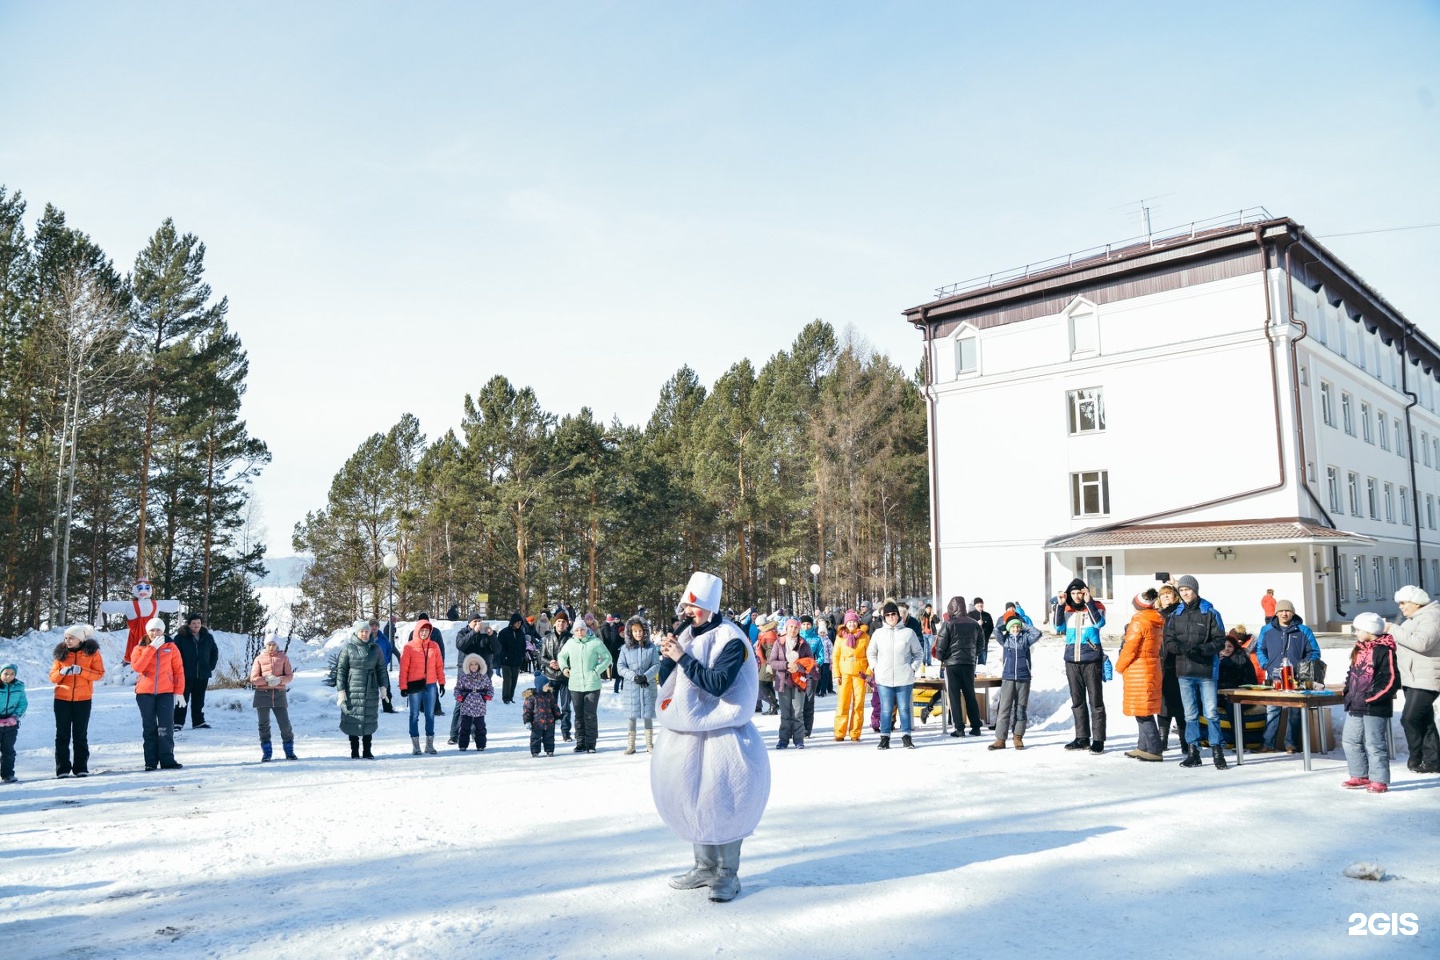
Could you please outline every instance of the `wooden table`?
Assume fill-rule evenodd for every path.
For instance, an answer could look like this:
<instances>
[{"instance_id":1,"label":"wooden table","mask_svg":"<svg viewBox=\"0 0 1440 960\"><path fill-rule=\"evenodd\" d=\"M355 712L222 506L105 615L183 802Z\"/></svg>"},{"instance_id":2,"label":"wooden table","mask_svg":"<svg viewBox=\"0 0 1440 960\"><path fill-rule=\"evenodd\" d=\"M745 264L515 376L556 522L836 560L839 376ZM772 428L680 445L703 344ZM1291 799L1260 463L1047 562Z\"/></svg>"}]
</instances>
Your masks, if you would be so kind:
<instances>
[{"instance_id":1,"label":"wooden table","mask_svg":"<svg viewBox=\"0 0 1440 960\"><path fill-rule=\"evenodd\" d=\"M1311 744L1309 730L1310 711L1343 704L1343 697L1338 688L1328 688L1324 691L1284 691L1269 689L1230 688L1218 691L1218 695L1226 697L1231 701L1234 718L1233 725L1236 735L1236 765L1243 764L1243 705L1250 704L1296 709L1303 711L1301 724L1304 767L1306 771L1311 770Z\"/></svg>"},{"instance_id":2,"label":"wooden table","mask_svg":"<svg viewBox=\"0 0 1440 960\"><path fill-rule=\"evenodd\" d=\"M948 674L943 673L941 678L915 679L914 684L915 689L940 690L942 704L942 733L946 733L951 722L950 709L950 700L947 680ZM988 693L989 689L1001 687L1001 677L978 674L975 678L975 687L980 715L979 720L980 724L988 725L990 713Z\"/></svg>"}]
</instances>

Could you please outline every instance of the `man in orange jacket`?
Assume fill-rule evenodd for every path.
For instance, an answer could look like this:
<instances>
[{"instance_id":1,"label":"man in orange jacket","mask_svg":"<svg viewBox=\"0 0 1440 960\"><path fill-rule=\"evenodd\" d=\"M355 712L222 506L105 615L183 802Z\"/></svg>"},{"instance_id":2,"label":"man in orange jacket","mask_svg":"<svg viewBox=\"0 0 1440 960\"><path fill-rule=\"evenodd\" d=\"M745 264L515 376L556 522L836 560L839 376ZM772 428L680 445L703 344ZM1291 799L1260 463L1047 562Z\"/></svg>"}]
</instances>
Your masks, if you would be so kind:
<instances>
[{"instance_id":1,"label":"man in orange jacket","mask_svg":"<svg viewBox=\"0 0 1440 960\"><path fill-rule=\"evenodd\" d=\"M165 638L165 623L157 617L146 624L146 635L132 652L130 664L137 674L136 701L141 715L144 745L145 770L179 769L183 766L175 760L173 733L175 696L185 694L185 678L183 662L179 649Z\"/></svg>"}]
</instances>

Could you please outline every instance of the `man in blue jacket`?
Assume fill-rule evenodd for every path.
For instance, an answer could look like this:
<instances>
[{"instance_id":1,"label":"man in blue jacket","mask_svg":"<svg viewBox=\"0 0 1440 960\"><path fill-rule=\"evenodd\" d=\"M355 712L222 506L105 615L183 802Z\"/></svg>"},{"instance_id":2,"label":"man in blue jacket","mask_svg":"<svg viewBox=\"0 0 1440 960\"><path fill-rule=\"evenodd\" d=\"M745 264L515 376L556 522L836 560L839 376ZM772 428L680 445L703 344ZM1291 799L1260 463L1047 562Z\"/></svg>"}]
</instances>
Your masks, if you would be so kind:
<instances>
[{"instance_id":1,"label":"man in blue jacket","mask_svg":"<svg viewBox=\"0 0 1440 960\"><path fill-rule=\"evenodd\" d=\"M1279 671L1286 660L1293 669L1306 660L1320 660L1320 651L1313 633L1297 613L1292 601L1279 599L1276 604L1275 622L1263 627L1256 643L1256 652L1260 667L1269 675L1274 671ZM1276 740L1282 707L1267 705L1264 742L1257 752L1279 751L1280 745ZM1297 753L1301 736L1300 727L1303 711L1292 708L1287 724L1284 745L1286 753Z\"/></svg>"},{"instance_id":2,"label":"man in blue jacket","mask_svg":"<svg viewBox=\"0 0 1440 960\"><path fill-rule=\"evenodd\" d=\"M1102 685L1104 655L1099 630L1105 623L1105 607L1100 601L1092 597L1087 583L1076 577L1057 600L1052 619L1056 632L1066 636L1064 658L1074 718L1075 738L1064 746L1068 750L1088 750L1093 754L1103 754L1106 731L1106 718Z\"/></svg>"}]
</instances>

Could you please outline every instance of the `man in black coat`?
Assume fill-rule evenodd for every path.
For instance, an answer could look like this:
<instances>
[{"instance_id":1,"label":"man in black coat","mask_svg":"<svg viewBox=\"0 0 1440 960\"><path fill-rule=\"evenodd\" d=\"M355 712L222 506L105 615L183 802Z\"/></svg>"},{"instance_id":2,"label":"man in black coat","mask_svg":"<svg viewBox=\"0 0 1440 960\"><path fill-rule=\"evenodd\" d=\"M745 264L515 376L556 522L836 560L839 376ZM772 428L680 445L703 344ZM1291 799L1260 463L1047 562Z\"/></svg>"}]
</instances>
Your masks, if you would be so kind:
<instances>
[{"instance_id":1,"label":"man in black coat","mask_svg":"<svg viewBox=\"0 0 1440 960\"><path fill-rule=\"evenodd\" d=\"M502 669L502 702L507 704L512 703L520 669L525 660L526 641L527 633L524 619L519 612L514 612L509 619L508 625L499 632L500 657Z\"/></svg>"},{"instance_id":2,"label":"man in black coat","mask_svg":"<svg viewBox=\"0 0 1440 960\"><path fill-rule=\"evenodd\" d=\"M1177 586L1182 605L1166 619L1164 630L1164 652L1175 657L1175 666L1186 717L1187 756L1181 767L1200 767L1198 717L1202 709L1207 721L1209 738L1215 767L1222 770L1227 768L1220 729L1217 698L1217 657L1227 637L1221 618L1209 602L1200 597L1196 578L1186 575L1177 579Z\"/></svg>"},{"instance_id":3,"label":"man in black coat","mask_svg":"<svg viewBox=\"0 0 1440 960\"><path fill-rule=\"evenodd\" d=\"M978 651L976 661L980 666L986 664L988 658L989 638L995 635L995 628L993 617L985 611L983 598L975 597L972 602L971 608L968 612L969 617L980 624L984 632L985 643Z\"/></svg>"},{"instance_id":4,"label":"man in black coat","mask_svg":"<svg viewBox=\"0 0 1440 960\"><path fill-rule=\"evenodd\" d=\"M185 676L185 691L183 699L175 708L175 726L183 727L188 705L193 729L208 729L209 725L204 718L204 705L208 682L218 663L218 647L211 633L204 627L201 615L192 612L187 618L174 640L181 653Z\"/></svg>"},{"instance_id":5,"label":"man in black coat","mask_svg":"<svg viewBox=\"0 0 1440 960\"><path fill-rule=\"evenodd\" d=\"M607 615L600 631L601 638L604 645L610 653L612 664L618 664L620 650L624 646L623 623L613 613ZM619 674L618 668L611 668L615 670L614 676L613 691L618 694L623 687L623 680Z\"/></svg>"}]
</instances>

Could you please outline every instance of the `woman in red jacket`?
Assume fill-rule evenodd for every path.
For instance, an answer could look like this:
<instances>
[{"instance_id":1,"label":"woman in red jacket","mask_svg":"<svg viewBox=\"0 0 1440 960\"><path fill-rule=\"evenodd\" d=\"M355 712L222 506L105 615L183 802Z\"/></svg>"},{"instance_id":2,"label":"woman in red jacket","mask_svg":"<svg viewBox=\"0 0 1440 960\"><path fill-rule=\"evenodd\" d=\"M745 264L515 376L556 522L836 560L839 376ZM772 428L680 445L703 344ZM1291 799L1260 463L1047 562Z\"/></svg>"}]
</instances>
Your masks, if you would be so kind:
<instances>
[{"instance_id":1,"label":"woman in red jacket","mask_svg":"<svg viewBox=\"0 0 1440 960\"><path fill-rule=\"evenodd\" d=\"M93 627L87 624L77 624L66 629L62 643L55 648L49 678L54 685L56 733L55 750L57 777L88 776L88 722L90 718L94 683L104 677L105 670ZM73 762L71 756L71 741L74 745Z\"/></svg>"},{"instance_id":2,"label":"woman in red jacket","mask_svg":"<svg viewBox=\"0 0 1440 960\"><path fill-rule=\"evenodd\" d=\"M146 624L146 635L132 652L131 667L137 673L136 698L142 720L145 764L145 770L166 769L179 769L183 766L175 760L173 748L174 701L177 695L183 695L185 688L184 666L179 649L165 638L165 623L157 617Z\"/></svg>"},{"instance_id":3,"label":"woman in red jacket","mask_svg":"<svg viewBox=\"0 0 1440 960\"><path fill-rule=\"evenodd\" d=\"M435 707L438 695L443 697L445 674L443 653L431 638L432 627L428 621L423 620L418 623L410 640L403 649L400 670L400 685L409 702L409 731L412 742L412 753L419 756L422 752L419 740L418 718L420 711L424 710L426 741L424 753L436 754L433 742Z\"/></svg>"}]
</instances>

